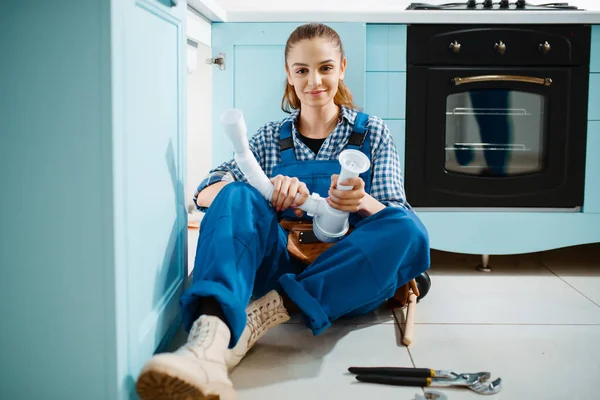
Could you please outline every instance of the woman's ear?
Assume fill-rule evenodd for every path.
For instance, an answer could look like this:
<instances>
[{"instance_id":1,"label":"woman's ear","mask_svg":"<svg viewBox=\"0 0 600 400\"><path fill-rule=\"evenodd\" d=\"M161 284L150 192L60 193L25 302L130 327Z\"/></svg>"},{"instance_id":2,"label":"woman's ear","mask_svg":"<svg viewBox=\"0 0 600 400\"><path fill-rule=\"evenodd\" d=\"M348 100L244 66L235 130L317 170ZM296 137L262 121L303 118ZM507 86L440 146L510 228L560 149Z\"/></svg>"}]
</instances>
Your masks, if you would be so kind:
<instances>
[{"instance_id":1,"label":"woman's ear","mask_svg":"<svg viewBox=\"0 0 600 400\"><path fill-rule=\"evenodd\" d=\"M344 79L346 66L347 62L346 58L344 57L341 62L340 67L340 71L341 71L340 75L340 79Z\"/></svg>"}]
</instances>

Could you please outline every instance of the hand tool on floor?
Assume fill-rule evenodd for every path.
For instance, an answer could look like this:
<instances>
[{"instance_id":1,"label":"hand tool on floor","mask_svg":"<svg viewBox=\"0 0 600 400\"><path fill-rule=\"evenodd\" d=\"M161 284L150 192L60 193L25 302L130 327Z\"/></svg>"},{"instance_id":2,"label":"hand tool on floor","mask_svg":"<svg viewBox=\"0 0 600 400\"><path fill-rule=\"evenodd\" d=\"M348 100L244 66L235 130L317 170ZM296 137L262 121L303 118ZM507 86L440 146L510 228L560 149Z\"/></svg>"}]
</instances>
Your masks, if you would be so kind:
<instances>
[{"instance_id":1,"label":"hand tool on floor","mask_svg":"<svg viewBox=\"0 0 600 400\"><path fill-rule=\"evenodd\" d=\"M424 395L425 400L448 400L447 396L445 394L437 392L425 392L425 397Z\"/></svg>"},{"instance_id":2,"label":"hand tool on floor","mask_svg":"<svg viewBox=\"0 0 600 400\"><path fill-rule=\"evenodd\" d=\"M424 395L418 394L416 394L415 399L412 400L448 400L448 397L444 394L440 392L427 391Z\"/></svg>"},{"instance_id":3,"label":"hand tool on floor","mask_svg":"<svg viewBox=\"0 0 600 400\"><path fill-rule=\"evenodd\" d=\"M414 400L448 400L448 398L445 394L438 392L434 392L428 391L430 392L425 392L424 396L419 396Z\"/></svg>"},{"instance_id":4,"label":"hand tool on floor","mask_svg":"<svg viewBox=\"0 0 600 400\"><path fill-rule=\"evenodd\" d=\"M419 295L419 292L413 279L411 287L411 291L409 295L408 300L406 315L406 322L402 342L407 346L411 345L413 341L414 323L415 318L416 310L417 299Z\"/></svg>"},{"instance_id":5,"label":"hand tool on floor","mask_svg":"<svg viewBox=\"0 0 600 400\"><path fill-rule=\"evenodd\" d=\"M388 301L388 307L393 309L400 323L405 321L402 341L407 347L413 343L413 336L417 303L427 294L431 286L431 280L427 272L423 273L397 290L393 298ZM397 313L403 313L399 308L406 309L406 314L403 320Z\"/></svg>"},{"instance_id":6,"label":"hand tool on floor","mask_svg":"<svg viewBox=\"0 0 600 400\"><path fill-rule=\"evenodd\" d=\"M491 375L489 372L467 373L458 373L446 370L435 370L423 368L381 367L350 367L349 372L355 374L358 381L365 382L404 386L437 387L466 387L475 392L480 394L487 395L498 393L501 389L501 377L489 383Z\"/></svg>"}]
</instances>

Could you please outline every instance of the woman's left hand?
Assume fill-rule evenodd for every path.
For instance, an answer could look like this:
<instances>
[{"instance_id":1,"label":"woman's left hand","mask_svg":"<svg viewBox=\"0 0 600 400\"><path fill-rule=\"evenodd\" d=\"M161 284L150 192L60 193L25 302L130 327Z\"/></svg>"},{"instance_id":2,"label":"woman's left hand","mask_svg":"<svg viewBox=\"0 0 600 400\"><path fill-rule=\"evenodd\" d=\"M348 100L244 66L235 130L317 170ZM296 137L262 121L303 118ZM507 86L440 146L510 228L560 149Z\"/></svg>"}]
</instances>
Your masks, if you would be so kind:
<instances>
[{"instance_id":1,"label":"woman's left hand","mask_svg":"<svg viewBox=\"0 0 600 400\"><path fill-rule=\"evenodd\" d=\"M331 207L338 210L352 213L357 212L363 208L363 203L367 195L364 189L365 185L364 181L359 177L350 178L340 183L347 186L352 186L352 189L348 190L340 190L336 188L337 186L339 175L335 174L331 176L331 183L328 194L329 196L326 200Z\"/></svg>"}]
</instances>

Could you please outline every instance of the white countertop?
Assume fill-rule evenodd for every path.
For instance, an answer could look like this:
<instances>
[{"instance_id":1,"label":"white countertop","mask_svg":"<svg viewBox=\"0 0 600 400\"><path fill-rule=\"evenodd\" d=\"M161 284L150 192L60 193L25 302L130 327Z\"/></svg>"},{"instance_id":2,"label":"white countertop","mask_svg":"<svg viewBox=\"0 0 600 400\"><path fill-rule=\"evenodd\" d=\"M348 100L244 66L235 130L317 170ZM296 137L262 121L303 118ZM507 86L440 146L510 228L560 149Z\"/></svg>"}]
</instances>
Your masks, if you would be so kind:
<instances>
[{"instance_id":1,"label":"white countertop","mask_svg":"<svg viewBox=\"0 0 600 400\"><path fill-rule=\"evenodd\" d=\"M214 22L306 22L310 21L327 22L403 23L479 23L488 24L509 23L560 24L567 23L600 24L600 0L556 0L556 2L567 2L585 10L569 11L550 10L546 11L461 10L405 10L410 3L419 2L435 5L453 2L466 2L466 0L432 0L428 1L392 0L303 0L297 1L285 0L188 0L189 4ZM553 2L550 0L528 0L532 4L541 4Z\"/></svg>"}]
</instances>

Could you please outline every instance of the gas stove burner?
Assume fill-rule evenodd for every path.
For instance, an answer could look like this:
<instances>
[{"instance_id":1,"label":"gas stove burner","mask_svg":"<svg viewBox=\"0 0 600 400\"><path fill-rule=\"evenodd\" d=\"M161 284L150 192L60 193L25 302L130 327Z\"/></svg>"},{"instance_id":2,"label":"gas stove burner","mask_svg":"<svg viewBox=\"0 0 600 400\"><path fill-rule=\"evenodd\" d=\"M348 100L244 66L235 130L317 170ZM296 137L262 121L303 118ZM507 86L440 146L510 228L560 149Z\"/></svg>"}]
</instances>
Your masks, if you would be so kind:
<instances>
[{"instance_id":1,"label":"gas stove burner","mask_svg":"<svg viewBox=\"0 0 600 400\"><path fill-rule=\"evenodd\" d=\"M468 0L467 2L457 3L449 3L437 5L432 5L424 3L411 3L407 8L407 10L487 10L519 10L530 11L559 10L577 10L584 11L576 6L562 3L529 4L524 0L518 0L512 3L508 0L502 0L494 2L493 0L485 0L481 2L477 2L476 0Z\"/></svg>"}]
</instances>

